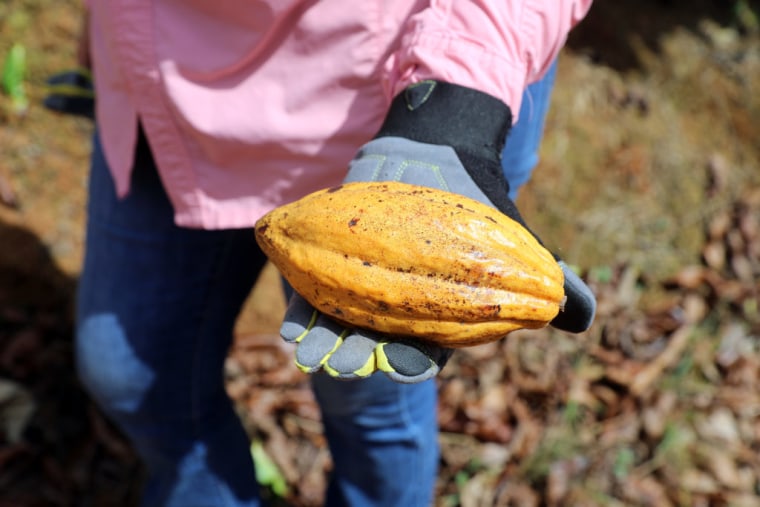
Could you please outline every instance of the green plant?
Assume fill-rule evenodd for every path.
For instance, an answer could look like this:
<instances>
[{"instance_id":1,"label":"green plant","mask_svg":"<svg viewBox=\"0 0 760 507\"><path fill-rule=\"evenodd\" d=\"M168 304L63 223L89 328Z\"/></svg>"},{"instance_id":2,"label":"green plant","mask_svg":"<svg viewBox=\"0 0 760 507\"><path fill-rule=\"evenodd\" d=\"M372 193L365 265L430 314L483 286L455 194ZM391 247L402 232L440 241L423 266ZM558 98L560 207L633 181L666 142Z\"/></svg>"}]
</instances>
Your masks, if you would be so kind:
<instances>
[{"instance_id":1,"label":"green plant","mask_svg":"<svg viewBox=\"0 0 760 507\"><path fill-rule=\"evenodd\" d=\"M757 11L757 7L752 5L750 1L746 0L737 0L734 5L734 17L739 26L748 33L758 33L760 30L760 16Z\"/></svg>"},{"instance_id":2,"label":"green plant","mask_svg":"<svg viewBox=\"0 0 760 507\"><path fill-rule=\"evenodd\" d=\"M282 474L277 466L264 449L262 443L255 439L251 444L250 451L254 462L256 475L257 480L261 486L268 488L272 493L281 498L288 494L288 489L285 477Z\"/></svg>"},{"instance_id":3,"label":"green plant","mask_svg":"<svg viewBox=\"0 0 760 507\"><path fill-rule=\"evenodd\" d=\"M623 447L618 450L615 456L613 467L613 473L616 478L623 479L627 477L635 463L635 455L632 449L628 447Z\"/></svg>"},{"instance_id":4,"label":"green plant","mask_svg":"<svg viewBox=\"0 0 760 507\"><path fill-rule=\"evenodd\" d=\"M27 110L28 106L28 100L26 96L24 85L26 66L26 52L25 47L17 43L12 46L5 59L2 71L2 83L4 92L10 97L13 108L16 113L21 114Z\"/></svg>"}]
</instances>

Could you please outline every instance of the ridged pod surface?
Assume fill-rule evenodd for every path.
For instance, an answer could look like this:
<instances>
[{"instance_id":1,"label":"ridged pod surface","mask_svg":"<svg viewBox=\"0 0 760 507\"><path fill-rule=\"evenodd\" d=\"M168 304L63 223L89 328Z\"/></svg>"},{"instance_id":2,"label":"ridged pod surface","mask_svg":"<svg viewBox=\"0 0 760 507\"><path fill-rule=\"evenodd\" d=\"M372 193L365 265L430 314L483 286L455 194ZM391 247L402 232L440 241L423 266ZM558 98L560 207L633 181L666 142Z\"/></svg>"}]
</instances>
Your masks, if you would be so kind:
<instances>
[{"instance_id":1,"label":"ridged pod surface","mask_svg":"<svg viewBox=\"0 0 760 507\"><path fill-rule=\"evenodd\" d=\"M412 337L450 347L463 347L499 340L515 329L543 327L557 315L564 300L562 270L551 254L520 224L493 208L467 197L440 190L397 182L354 182L316 192L294 202L275 209L260 219L255 226L256 239L267 256L297 292L318 310L345 324L399 336Z\"/></svg>"}]
</instances>

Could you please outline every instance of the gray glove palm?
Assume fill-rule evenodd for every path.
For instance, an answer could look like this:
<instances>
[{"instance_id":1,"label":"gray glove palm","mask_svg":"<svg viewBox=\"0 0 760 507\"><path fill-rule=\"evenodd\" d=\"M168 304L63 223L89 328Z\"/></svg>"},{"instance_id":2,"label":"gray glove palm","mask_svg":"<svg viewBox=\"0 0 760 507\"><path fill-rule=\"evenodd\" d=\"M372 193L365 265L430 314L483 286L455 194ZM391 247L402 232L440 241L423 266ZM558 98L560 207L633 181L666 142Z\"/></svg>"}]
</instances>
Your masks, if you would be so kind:
<instances>
[{"instance_id":1,"label":"gray glove palm","mask_svg":"<svg viewBox=\"0 0 760 507\"><path fill-rule=\"evenodd\" d=\"M441 189L464 195L494 207L523 224L515 205L508 197L508 186L502 174L499 158L502 144L511 125L511 114L508 107L496 99L476 91L449 84L429 81L411 87L395 100L379 134L362 148L351 163L345 181L398 181ZM281 330L282 337L287 341L297 343L296 363L303 371L314 372L323 369L333 377L345 379L361 378L382 370L395 381L406 383L420 382L436 376L451 355L452 350L402 337L391 337L357 329L348 329L316 311L296 293L291 299ZM595 300L587 286L561 262L566 279L565 288L568 299L565 312L556 319L557 327L575 332L583 331L590 326L595 310Z\"/></svg>"}]
</instances>

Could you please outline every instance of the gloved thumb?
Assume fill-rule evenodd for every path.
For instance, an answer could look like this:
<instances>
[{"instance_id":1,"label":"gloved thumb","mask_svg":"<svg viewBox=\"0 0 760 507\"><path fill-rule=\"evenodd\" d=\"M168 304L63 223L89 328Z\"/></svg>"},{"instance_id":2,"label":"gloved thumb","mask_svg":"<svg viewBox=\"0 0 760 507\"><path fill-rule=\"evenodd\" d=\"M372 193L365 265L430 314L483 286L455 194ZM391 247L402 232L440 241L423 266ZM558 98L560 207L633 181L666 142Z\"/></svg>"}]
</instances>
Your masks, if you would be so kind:
<instances>
[{"instance_id":1,"label":"gloved thumb","mask_svg":"<svg viewBox=\"0 0 760 507\"><path fill-rule=\"evenodd\" d=\"M579 333L588 330L593 322L596 310L596 299L593 293L586 283L563 261L559 260L558 262L564 274L564 287L566 298L567 298L563 309L559 313L550 323L551 326L561 330L573 333Z\"/></svg>"}]
</instances>

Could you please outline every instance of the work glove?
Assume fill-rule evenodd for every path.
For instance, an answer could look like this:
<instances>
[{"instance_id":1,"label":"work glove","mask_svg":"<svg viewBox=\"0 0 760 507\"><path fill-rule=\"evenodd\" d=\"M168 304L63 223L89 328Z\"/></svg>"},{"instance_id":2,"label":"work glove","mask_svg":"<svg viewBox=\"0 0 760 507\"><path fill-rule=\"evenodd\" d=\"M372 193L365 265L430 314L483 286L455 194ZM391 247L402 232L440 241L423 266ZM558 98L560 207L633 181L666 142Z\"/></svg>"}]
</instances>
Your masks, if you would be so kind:
<instances>
[{"instance_id":1,"label":"work glove","mask_svg":"<svg viewBox=\"0 0 760 507\"><path fill-rule=\"evenodd\" d=\"M511 110L503 102L487 94L457 85L435 81L425 81L411 86L394 99L385 121L375 138L362 147L350 165L345 181L398 181L442 189L464 195L492 206L525 226L515 204L508 198L509 188L501 167L500 154L512 122ZM406 337L390 336L360 329L347 328L317 311L298 294L294 294L289 303L280 333L286 341L296 343L296 363L304 372L315 372L321 369L337 379L353 379L365 377L377 371L383 371L393 380L404 383L421 382L437 375L451 355L453 350ZM594 318L596 303L593 294L583 281L563 262L558 260L565 276L564 288L567 299L564 309L551 323L556 328L575 333L587 330Z\"/></svg>"},{"instance_id":2,"label":"work glove","mask_svg":"<svg viewBox=\"0 0 760 507\"><path fill-rule=\"evenodd\" d=\"M77 68L55 74L47 79L47 94L43 102L44 106L53 111L93 119L95 106L95 96L91 72L85 68Z\"/></svg>"}]
</instances>

